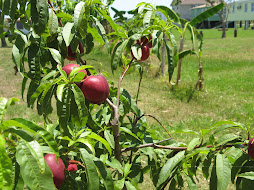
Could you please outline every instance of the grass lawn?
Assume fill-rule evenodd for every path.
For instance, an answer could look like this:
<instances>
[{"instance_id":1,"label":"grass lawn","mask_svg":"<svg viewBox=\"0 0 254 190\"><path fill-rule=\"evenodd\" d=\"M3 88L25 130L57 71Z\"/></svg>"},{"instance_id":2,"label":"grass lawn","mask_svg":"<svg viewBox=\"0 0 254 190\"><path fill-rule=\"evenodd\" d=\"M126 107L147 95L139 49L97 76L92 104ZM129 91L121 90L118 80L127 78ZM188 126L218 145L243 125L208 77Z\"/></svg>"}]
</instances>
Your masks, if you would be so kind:
<instances>
[{"instance_id":1,"label":"grass lawn","mask_svg":"<svg viewBox=\"0 0 254 190\"><path fill-rule=\"evenodd\" d=\"M151 66L151 68L145 70L140 92L138 104L145 113L153 115L162 122L165 127L170 131L181 129L191 129L197 131L202 128L208 128L219 120L233 120L244 124L253 126L254 122L254 79L253 75L254 71L254 46L252 42L254 39L254 30L238 30L238 37L234 39L232 28L227 33L227 39L220 39L221 32L217 30L202 30L204 34L203 56L202 59L204 75L204 90L201 92L195 91L193 94L193 89L197 80L198 60L194 55L186 57L183 61L182 74L181 82L179 87L172 87L167 80L167 75L164 77L156 77L160 62L154 55L150 57L148 61ZM21 82L22 78L19 74L15 76L11 56L12 48L0 48L0 97L16 97L21 99ZM113 81L116 86L120 70L112 75L110 69L110 57L103 48L95 48L91 54L83 57L89 64L94 65L100 73L105 70L109 73L108 79ZM21 100L16 106L7 113L7 117L23 117L38 121L43 121L37 114L35 110L31 110L26 107L25 101ZM139 79L138 71L128 73L123 81L122 87L128 90L132 96L136 95ZM155 120L148 118L149 126L159 131L163 138L167 135ZM178 134L174 134L175 137L184 141L183 137L189 139L189 136ZM176 78L175 74L171 82L174 82ZM187 35L187 44L189 39ZM192 96L189 102L187 100Z\"/></svg>"}]
</instances>

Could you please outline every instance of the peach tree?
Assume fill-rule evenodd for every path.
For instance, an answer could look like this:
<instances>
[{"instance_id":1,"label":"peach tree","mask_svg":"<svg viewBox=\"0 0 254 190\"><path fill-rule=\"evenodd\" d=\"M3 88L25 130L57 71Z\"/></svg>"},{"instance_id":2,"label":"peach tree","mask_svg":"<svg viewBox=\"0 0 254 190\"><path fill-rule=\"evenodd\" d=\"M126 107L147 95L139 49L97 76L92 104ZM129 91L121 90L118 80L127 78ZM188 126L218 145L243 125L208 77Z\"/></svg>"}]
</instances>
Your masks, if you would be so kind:
<instances>
[{"instance_id":1,"label":"peach tree","mask_svg":"<svg viewBox=\"0 0 254 190\"><path fill-rule=\"evenodd\" d=\"M159 48L161 42L166 44L169 68L169 75L173 74L173 69L180 55L171 29L179 27L173 22L176 15L172 10L162 6L154 7L146 3L139 4L133 18L120 25L116 24L109 15L104 3L98 0L79 1L74 4L70 1L22 0L1 0L1 7L4 14L10 16L8 30L12 35L8 38L13 44L12 55L15 68L23 77L21 92L22 98L26 98L27 106L37 111L43 118L43 123L37 123L20 117L8 119L4 117L7 110L19 100L15 98L0 98L0 148L1 152L0 163L0 189L108 189L140 189L139 184L144 183L145 176L149 176L155 189L179 189L183 188L198 189L199 176L203 175L209 182L210 189L227 189L229 182L236 184L237 189L252 189L253 179L253 146L253 140L248 141L251 135L251 127L230 121L219 122L207 129L202 129L198 132L187 130L170 131L154 116L141 110L137 104L138 93L134 99L130 94L121 84L128 70L139 65L143 67L145 58L149 57L151 47L156 54L160 54ZM123 69L117 84L107 82L107 79L85 60L87 55L96 47L95 42L104 45L111 57L111 65L112 71ZM161 132L151 128L145 119L149 117L155 120L169 138L162 137ZM190 134L195 137L188 142L180 142L171 135L180 133ZM19 20L30 33L25 34L14 27ZM107 20L113 31L107 34L100 20ZM157 16L157 11L161 11L167 18L165 22ZM163 39L161 33L165 33L169 40ZM69 56L74 63L68 65Z\"/></svg>"}]
</instances>

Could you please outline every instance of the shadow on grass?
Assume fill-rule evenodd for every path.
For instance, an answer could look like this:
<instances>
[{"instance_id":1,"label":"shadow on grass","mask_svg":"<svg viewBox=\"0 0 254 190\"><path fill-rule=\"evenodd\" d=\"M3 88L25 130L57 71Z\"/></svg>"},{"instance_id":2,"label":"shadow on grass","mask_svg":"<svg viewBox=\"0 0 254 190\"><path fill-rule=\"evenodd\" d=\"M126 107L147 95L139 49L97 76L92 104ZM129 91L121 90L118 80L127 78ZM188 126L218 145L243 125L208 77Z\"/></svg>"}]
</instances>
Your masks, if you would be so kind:
<instances>
[{"instance_id":1,"label":"shadow on grass","mask_svg":"<svg viewBox=\"0 0 254 190\"><path fill-rule=\"evenodd\" d=\"M171 90L171 93L175 98L180 100L180 101L189 103L192 100L197 100L198 96L198 91L195 87L194 85L190 84L180 84L179 86L173 85L170 90Z\"/></svg>"}]
</instances>

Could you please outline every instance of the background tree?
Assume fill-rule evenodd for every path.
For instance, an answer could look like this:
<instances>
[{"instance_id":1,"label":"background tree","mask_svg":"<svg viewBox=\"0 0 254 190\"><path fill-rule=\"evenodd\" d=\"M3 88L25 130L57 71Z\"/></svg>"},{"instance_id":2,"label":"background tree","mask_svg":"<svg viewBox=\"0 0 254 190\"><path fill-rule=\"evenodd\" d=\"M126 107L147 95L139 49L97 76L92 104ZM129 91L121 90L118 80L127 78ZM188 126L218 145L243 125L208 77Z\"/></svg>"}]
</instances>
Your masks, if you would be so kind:
<instances>
[{"instance_id":1,"label":"background tree","mask_svg":"<svg viewBox=\"0 0 254 190\"><path fill-rule=\"evenodd\" d=\"M223 3L225 5L223 9L218 12L218 13L220 20L222 28L222 36L220 37L225 38L226 36L226 27L228 16L231 13L234 0L220 0L216 1L210 0L206 0L209 4L212 7L216 6L219 3Z\"/></svg>"},{"instance_id":2,"label":"background tree","mask_svg":"<svg viewBox=\"0 0 254 190\"><path fill-rule=\"evenodd\" d=\"M5 38L5 35L8 33L5 32L4 34L3 26L5 25L4 20L4 13L3 15L1 8L0 10L0 25L1 23L0 29L1 39L1 43L2 47L6 47L7 46ZM1 4L3 3L0 3L0 7L2 7Z\"/></svg>"}]
</instances>

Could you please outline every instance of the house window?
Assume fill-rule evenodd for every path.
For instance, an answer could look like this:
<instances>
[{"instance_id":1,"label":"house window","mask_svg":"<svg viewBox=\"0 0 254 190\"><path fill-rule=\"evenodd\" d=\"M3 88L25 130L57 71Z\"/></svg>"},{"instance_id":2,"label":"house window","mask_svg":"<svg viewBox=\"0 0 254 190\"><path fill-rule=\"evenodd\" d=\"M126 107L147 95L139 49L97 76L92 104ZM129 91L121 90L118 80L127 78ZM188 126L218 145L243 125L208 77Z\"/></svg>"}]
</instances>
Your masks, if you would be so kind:
<instances>
[{"instance_id":1,"label":"house window","mask_svg":"<svg viewBox=\"0 0 254 190\"><path fill-rule=\"evenodd\" d=\"M248 4L245 4L245 8L244 12L248 12Z\"/></svg>"},{"instance_id":2,"label":"house window","mask_svg":"<svg viewBox=\"0 0 254 190\"><path fill-rule=\"evenodd\" d=\"M232 13L235 13L235 6L233 6L232 9Z\"/></svg>"},{"instance_id":3,"label":"house window","mask_svg":"<svg viewBox=\"0 0 254 190\"><path fill-rule=\"evenodd\" d=\"M254 12L254 3L251 3L251 11Z\"/></svg>"}]
</instances>

